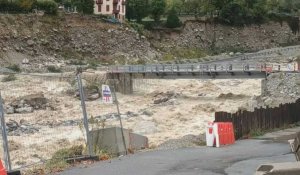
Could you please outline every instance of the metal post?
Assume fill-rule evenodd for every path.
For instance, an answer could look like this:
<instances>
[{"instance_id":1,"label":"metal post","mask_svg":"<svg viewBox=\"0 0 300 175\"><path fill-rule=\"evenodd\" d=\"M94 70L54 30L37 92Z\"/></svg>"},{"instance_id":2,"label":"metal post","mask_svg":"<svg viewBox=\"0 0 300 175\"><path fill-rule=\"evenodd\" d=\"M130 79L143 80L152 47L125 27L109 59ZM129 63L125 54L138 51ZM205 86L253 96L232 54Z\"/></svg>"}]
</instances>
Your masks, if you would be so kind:
<instances>
[{"instance_id":1,"label":"metal post","mask_svg":"<svg viewBox=\"0 0 300 175\"><path fill-rule=\"evenodd\" d=\"M83 112L84 128L85 126L87 140L88 150L89 156L92 156L93 155L92 146L89 133L88 119L87 116L85 100L85 96L82 85L82 82L80 74L81 73L77 74L78 86L80 95L82 111Z\"/></svg>"},{"instance_id":2,"label":"metal post","mask_svg":"<svg viewBox=\"0 0 300 175\"><path fill-rule=\"evenodd\" d=\"M8 141L7 137L6 126L4 115L4 111L2 99L1 95L1 91L0 94L0 113L1 123L1 127L3 143L4 158L5 166L8 170L9 171L11 171L12 170L10 157L8 145Z\"/></svg>"},{"instance_id":3,"label":"metal post","mask_svg":"<svg viewBox=\"0 0 300 175\"><path fill-rule=\"evenodd\" d=\"M115 89L116 85L115 84L115 80L114 80L113 95L114 95L117 108L118 117L120 122L121 132L123 142L124 150L125 148L125 152L126 156L128 154L127 151L125 140L123 129L123 126L121 116L119 107L119 103L117 97Z\"/></svg>"}]
</instances>

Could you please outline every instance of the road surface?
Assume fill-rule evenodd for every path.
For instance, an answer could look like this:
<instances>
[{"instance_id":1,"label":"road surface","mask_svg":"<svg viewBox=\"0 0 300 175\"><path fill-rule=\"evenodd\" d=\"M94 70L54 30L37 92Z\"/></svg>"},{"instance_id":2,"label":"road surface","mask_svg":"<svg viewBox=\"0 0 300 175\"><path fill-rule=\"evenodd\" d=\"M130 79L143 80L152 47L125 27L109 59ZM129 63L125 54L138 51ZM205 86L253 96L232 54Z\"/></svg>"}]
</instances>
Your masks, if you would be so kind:
<instances>
[{"instance_id":1,"label":"road surface","mask_svg":"<svg viewBox=\"0 0 300 175\"><path fill-rule=\"evenodd\" d=\"M257 140L251 139L238 141L235 145L218 148L199 147L197 148L186 148L175 150L153 151L140 153L111 160L94 164L86 168L79 167L73 168L59 174L63 175L131 175L209 175L252 175L260 164L278 162L296 162L295 156L291 153L288 142L286 141L275 142L271 140Z\"/></svg>"}]
</instances>

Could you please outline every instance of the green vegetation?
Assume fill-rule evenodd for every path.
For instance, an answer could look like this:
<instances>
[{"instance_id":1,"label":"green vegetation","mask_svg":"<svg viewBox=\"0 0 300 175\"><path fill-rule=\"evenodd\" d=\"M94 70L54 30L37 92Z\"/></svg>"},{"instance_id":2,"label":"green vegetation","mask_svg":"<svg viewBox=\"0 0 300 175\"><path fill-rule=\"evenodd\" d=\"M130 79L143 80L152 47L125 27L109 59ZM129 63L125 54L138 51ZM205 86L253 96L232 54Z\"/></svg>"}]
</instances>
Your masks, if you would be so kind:
<instances>
[{"instance_id":1,"label":"green vegetation","mask_svg":"<svg viewBox=\"0 0 300 175\"><path fill-rule=\"evenodd\" d=\"M262 129L259 129L255 130L251 130L250 133L250 137L258 137L263 135L267 132L265 131L260 130Z\"/></svg>"},{"instance_id":2,"label":"green vegetation","mask_svg":"<svg viewBox=\"0 0 300 175\"><path fill-rule=\"evenodd\" d=\"M154 20L155 22L159 22L161 17L164 13L165 12L166 4L165 0L152 0L151 3L150 10L150 14Z\"/></svg>"},{"instance_id":3,"label":"green vegetation","mask_svg":"<svg viewBox=\"0 0 300 175\"><path fill-rule=\"evenodd\" d=\"M58 5L64 5L64 7L74 9L76 8L78 12L85 14L93 14L94 5L94 1L92 0L0 0L0 12L5 13L24 13L33 12L35 9L44 11L46 13L44 14L52 15L56 15L58 11Z\"/></svg>"},{"instance_id":4,"label":"green vegetation","mask_svg":"<svg viewBox=\"0 0 300 175\"><path fill-rule=\"evenodd\" d=\"M176 11L175 8L173 8L169 11L166 24L166 27L171 28L176 28L181 26L181 24L180 19L179 19Z\"/></svg>"},{"instance_id":5,"label":"green vegetation","mask_svg":"<svg viewBox=\"0 0 300 175\"><path fill-rule=\"evenodd\" d=\"M15 72L21 72L20 66L16 64L15 64L5 67Z\"/></svg>"},{"instance_id":6,"label":"green vegetation","mask_svg":"<svg viewBox=\"0 0 300 175\"><path fill-rule=\"evenodd\" d=\"M7 13L26 13L31 12L35 9L44 11L46 13L44 14L55 15L57 14L58 7L57 3L51 0L0 0L0 12Z\"/></svg>"},{"instance_id":7,"label":"green vegetation","mask_svg":"<svg viewBox=\"0 0 300 175\"><path fill-rule=\"evenodd\" d=\"M60 73L63 71L61 69L54 66L48 66L47 69L49 72L54 73Z\"/></svg>"},{"instance_id":8,"label":"green vegetation","mask_svg":"<svg viewBox=\"0 0 300 175\"><path fill-rule=\"evenodd\" d=\"M208 22L212 22L221 23L234 26L242 26L250 24L258 24L273 20L281 22L286 21L295 34L299 32L299 22L298 17L300 14L300 0L147 0L146 2L143 0L127 0L127 17L129 21L133 19L143 24L143 18L151 17L154 21L154 25L162 26L162 23L158 23L162 16L166 15L175 19L174 11L178 16L193 15L197 18L202 17ZM174 25L170 25L170 20L166 23L166 27L174 28ZM147 26L151 26L149 22L148 20ZM169 15L172 11L173 15Z\"/></svg>"},{"instance_id":9,"label":"green vegetation","mask_svg":"<svg viewBox=\"0 0 300 175\"><path fill-rule=\"evenodd\" d=\"M127 18L130 22L133 18L134 19L139 23L141 22L144 17L148 16L149 9L149 1L147 0L129 0L127 1L126 16Z\"/></svg>"},{"instance_id":10,"label":"green vegetation","mask_svg":"<svg viewBox=\"0 0 300 175\"><path fill-rule=\"evenodd\" d=\"M2 81L2 82L6 82L15 81L17 79L14 74L10 74L12 75L9 75L3 78Z\"/></svg>"},{"instance_id":11,"label":"green vegetation","mask_svg":"<svg viewBox=\"0 0 300 175\"><path fill-rule=\"evenodd\" d=\"M80 156L82 156L83 150L83 146L81 145L77 146L74 146L70 148L67 148L59 150L53 154L52 158L46 163L45 168L47 172L57 172L65 169L71 165L67 162L68 157L69 158L72 158Z\"/></svg>"}]
</instances>

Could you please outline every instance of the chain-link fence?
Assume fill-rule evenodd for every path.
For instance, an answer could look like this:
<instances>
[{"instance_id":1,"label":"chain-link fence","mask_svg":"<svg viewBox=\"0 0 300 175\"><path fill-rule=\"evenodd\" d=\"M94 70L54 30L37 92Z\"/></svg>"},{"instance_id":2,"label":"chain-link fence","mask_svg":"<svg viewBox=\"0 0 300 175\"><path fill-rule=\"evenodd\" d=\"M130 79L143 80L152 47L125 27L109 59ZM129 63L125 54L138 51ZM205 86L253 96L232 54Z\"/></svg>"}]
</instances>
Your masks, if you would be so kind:
<instances>
[{"instance_id":1,"label":"chain-link fence","mask_svg":"<svg viewBox=\"0 0 300 175\"><path fill-rule=\"evenodd\" d=\"M103 77L98 79L87 75L83 75L82 84L82 88L79 89L78 78L74 73L54 74L19 74L7 73L5 74L0 74L0 90L3 101L3 113L6 124L8 143L8 147L11 160L12 169L26 169L47 162L52 156L58 150L76 145L84 145L85 154L90 156L88 146L86 148L86 126L83 119L84 118L82 105L86 104L87 118L89 124L90 130L106 127L103 116L116 116L116 105L104 105L100 99L100 85ZM1 150L1 158L5 161L4 155L5 151ZM110 124L119 126L119 120ZM84 101L79 100L82 94L84 99ZM0 142L3 143L3 137Z\"/></svg>"}]
</instances>

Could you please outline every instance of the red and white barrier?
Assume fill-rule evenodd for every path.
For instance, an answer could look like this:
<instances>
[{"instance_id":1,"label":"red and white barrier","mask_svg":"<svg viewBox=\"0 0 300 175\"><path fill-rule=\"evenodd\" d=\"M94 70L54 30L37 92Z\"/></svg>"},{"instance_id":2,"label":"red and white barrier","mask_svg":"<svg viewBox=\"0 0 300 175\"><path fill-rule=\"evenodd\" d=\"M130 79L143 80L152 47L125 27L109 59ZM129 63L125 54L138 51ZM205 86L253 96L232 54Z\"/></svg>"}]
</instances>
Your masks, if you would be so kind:
<instances>
[{"instance_id":1,"label":"red and white barrier","mask_svg":"<svg viewBox=\"0 0 300 175\"><path fill-rule=\"evenodd\" d=\"M206 140L207 146L214 146L219 147L223 145L230 145L235 143L235 139L234 135L233 124L230 122L217 122L215 123L209 123L207 127L206 134Z\"/></svg>"},{"instance_id":2,"label":"red and white barrier","mask_svg":"<svg viewBox=\"0 0 300 175\"><path fill-rule=\"evenodd\" d=\"M213 126L214 124L215 123L211 122L209 123L208 123L206 131L206 145L212 147L214 146L215 138L213 130Z\"/></svg>"}]
</instances>

